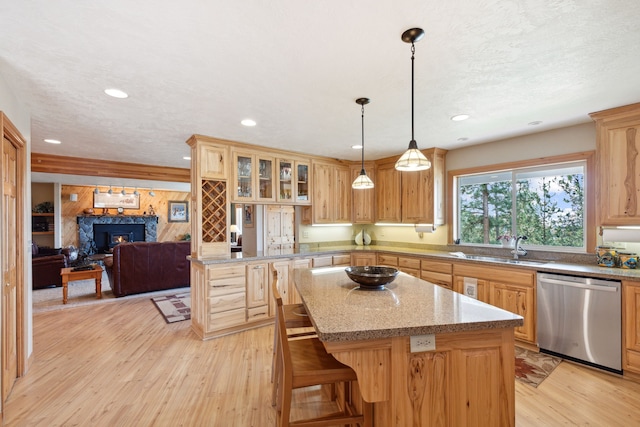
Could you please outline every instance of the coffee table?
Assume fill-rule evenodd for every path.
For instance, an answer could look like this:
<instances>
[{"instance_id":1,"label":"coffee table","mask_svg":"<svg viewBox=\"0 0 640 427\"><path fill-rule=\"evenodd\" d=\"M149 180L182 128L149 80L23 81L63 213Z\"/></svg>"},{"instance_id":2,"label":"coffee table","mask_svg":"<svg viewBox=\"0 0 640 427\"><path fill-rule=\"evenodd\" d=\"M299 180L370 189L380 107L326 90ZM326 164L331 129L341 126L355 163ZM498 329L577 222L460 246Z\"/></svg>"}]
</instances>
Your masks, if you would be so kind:
<instances>
[{"instance_id":1,"label":"coffee table","mask_svg":"<svg viewBox=\"0 0 640 427\"><path fill-rule=\"evenodd\" d=\"M98 300L102 297L101 292L101 280L103 271L102 267L96 264L92 264L93 269L87 270L73 271L74 267L62 268L61 271L63 294L63 304L66 304L68 299L68 282L73 281L89 279L95 279L96 292Z\"/></svg>"}]
</instances>

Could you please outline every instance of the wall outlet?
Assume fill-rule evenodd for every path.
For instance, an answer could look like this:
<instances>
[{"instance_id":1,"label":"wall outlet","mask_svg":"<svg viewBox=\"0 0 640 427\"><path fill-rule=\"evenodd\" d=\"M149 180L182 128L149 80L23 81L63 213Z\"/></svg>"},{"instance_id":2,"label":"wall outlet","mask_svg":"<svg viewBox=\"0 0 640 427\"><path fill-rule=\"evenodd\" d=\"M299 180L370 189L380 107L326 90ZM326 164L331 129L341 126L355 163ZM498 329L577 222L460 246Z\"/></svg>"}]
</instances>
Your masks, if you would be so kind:
<instances>
[{"instance_id":1,"label":"wall outlet","mask_svg":"<svg viewBox=\"0 0 640 427\"><path fill-rule=\"evenodd\" d=\"M410 349L412 353L419 352L433 351L436 349L436 345L435 334L426 334L428 335L410 336Z\"/></svg>"},{"instance_id":2,"label":"wall outlet","mask_svg":"<svg viewBox=\"0 0 640 427\"><path fill-rule=\"evenodd\" d=\"M303 238L308 238L309 236L309 235L308 231L303 231Z\"/></svg>"}]
</instances>

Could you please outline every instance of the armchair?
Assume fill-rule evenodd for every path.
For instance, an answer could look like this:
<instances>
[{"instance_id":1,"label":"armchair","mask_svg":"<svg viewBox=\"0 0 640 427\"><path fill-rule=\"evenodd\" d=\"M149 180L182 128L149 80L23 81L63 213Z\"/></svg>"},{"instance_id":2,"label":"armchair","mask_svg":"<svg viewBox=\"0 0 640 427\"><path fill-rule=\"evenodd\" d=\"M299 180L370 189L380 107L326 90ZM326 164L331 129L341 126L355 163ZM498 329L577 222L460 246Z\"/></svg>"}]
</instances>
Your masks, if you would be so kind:
<instances>
[{"instance_id":1,"label":"armchair","mask_svg":"<svg viewBox=\"0 0 640 427\"><path fill-rule=\"evenodd\" d=\"M38 289L53 286L62 286L62 281L60 273L62 268L67 267L69 263L67 255L63 249L39 248L36 243L32 243L32 289Z\"/></svg>"}]
</instances>

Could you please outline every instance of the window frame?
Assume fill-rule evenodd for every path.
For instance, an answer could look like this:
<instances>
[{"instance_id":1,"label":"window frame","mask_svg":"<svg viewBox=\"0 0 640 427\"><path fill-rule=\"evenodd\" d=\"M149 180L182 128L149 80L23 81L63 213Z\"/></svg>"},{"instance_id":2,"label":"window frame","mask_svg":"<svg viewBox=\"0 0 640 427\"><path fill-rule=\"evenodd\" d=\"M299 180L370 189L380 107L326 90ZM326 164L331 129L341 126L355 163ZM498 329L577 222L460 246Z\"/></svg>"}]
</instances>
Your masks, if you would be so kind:
<instances>
[{"instance_id":1,"label":"window frame","mask_svg":"<svg viewBox=\"0 0 640 427\"><path fill-rule=\"evenodd\" d=\"M595 157L595 151L588 151L569 154L495 164L448 171L447 175L447 220L449 225L448 230L448 243L453 245L455 238L454 236L457 230L457 180L459 176L521 169L582 161L586 162L584 182L585 212L585 247L569 250L565 247L556 248L549 246L536 246L536 249L552 252L553 251L588 253L594 253L596 242L595 213L596 182ZM493 247L496 245L472 244L464 244L471 246Z\"/></svg>"}]
</instances>

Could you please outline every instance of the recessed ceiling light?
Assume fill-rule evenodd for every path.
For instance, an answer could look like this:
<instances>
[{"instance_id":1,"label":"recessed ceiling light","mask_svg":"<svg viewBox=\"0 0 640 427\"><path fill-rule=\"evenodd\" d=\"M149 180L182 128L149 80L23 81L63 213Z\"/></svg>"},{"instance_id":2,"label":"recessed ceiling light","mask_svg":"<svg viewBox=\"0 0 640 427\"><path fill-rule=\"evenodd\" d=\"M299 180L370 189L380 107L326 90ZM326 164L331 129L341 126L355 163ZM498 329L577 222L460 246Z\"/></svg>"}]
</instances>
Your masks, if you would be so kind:
<instances>
[{"instance_id":1,"label":"recessed ceiling light","mask_svg":"<svg viewBox=\"0 0 640 427\"><path fill-rule=\"evenodd\" d=\"M256 126L256 122L254 120L250 119L245 119L241 121L241 124L245 126L250 127Z\"/></svg>"},{"instance_id":2,"label":"recessed ceiling light","mask_svg":"<svg viewBox=\"0 0 640 427\"><path fill-rule=\"evenodd\" d=\"M44 139L44 143L45 142L52 144L61 144L61 142L60 140L52 139Z\"/></svg>"},{"instance_id":3,"label":"recessed ceiling light","mask_svg":"<svg viewBox=\"0 0 640 427\"><path fill-rule=\"evenodd\" d=\"M542 124L542 121L531 121L533 122L529 122L528 125L532 126L536 126Z\"/></svg>"},{"instance_id":4,"label":"recessed ceiling light","mask_svg":"<svg viewBox=\"0 0 640 427\"><path fill-rule=\"evenodd\" d=\"M470 138L464 137L460 137L462 138L458 138L457 141L462 142L466 141Z\"/></svg>"},{"instance_id":5,"label":"recessed ceiling light","mask_svg":"<svg viewBox=\"0 0 640 427\"><path fill-rule=\"evenodd\" d=\"M121 90L114 88L109 88L104 91L106 94L115 98L123 99L128 97L128 94Z\"/></svg>"},{"instance_id":6,"label":"recessed ceiling light","mask_svg":"<svg viewBox=\"0 0 640 427\"><path fill-rule=\"evenodd\" d=\"M362 145L352 145L351 147L352 149L356 149L358 150L362 149Z\"/></svg>"},{"instance_id":7,"label":"recessed ceiling light","mask_svg":"<svg viewBox=\"0 0 640 427\"><path fill-rule=\"evenodd\" d=\"M189 156L184 156L183 159L186 160L191 160L191 157Z\"/></svg>"},{"instance_id":8,"label":"recessed ceiling light","mask_svg":"<svg viewBox=\"0 0 640 427\"><path fill-rule=\"evenodd\" d=\"M450 119L453 121L460 121L467 120L470 116L466 114L461 114L453 116Z\"/></svg>"}]
</instances>

